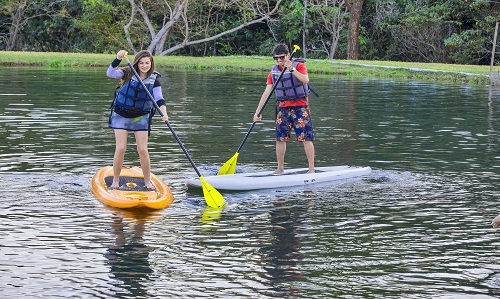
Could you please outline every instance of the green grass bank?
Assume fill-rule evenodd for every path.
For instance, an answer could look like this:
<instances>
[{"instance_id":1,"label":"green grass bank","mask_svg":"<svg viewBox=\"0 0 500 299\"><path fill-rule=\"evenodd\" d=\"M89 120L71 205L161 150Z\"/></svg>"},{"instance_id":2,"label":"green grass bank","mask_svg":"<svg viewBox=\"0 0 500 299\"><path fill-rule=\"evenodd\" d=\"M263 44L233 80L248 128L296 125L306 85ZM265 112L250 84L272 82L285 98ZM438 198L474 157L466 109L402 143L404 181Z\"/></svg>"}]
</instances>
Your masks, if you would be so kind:
<instances>
[{"instance_id":1,"label":"green grass bank","mask_svg":"<svg viewBox=\"0 0 500 299\"><path fill-rule=\"evenodd\" d=\"M402 62L347 60L325 60L307 59L308 73L325 74L358 78L389 79L446 82L451 82L465 84L475 84L479 85L490 84L489 74L490 66L441 64L429 63L414 63ZM72 67L107 67L114 58L114 54L57 53L53 52L26 52L0 51L0 66L31 66L61 68ZM182 69L209 69L223 71L246 71L267 72L274 63L271 57L251 56L205 57L171 56L159 56L154 59L159 67L166 67ZM496 66L492 69L495 74L500 74L500 66Z\"/></svg>"}]
</instances>

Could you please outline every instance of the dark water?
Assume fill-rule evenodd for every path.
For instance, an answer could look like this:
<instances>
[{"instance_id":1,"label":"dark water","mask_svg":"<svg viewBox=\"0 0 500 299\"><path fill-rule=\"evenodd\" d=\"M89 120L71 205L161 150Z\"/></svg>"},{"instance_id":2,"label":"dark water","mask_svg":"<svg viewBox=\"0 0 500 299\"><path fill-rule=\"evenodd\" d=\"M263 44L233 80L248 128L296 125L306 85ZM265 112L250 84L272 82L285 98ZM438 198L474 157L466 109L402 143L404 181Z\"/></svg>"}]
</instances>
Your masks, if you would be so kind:
<instances>
[{"instance_id":1,"label":"dark water","mask_svg":"<svg viewBox=\"0 0 500 299\"><path fill-rule=\"evenodd\" d=\"M342 165L372 166L374 172L367 178L305 188L230 193L222 192L229 205L221 212L207 211L201 192L186 189L184 181L197 175L165 124L157 120L150 142L152 170L171 186L175 199L169 208L154 213L140 214L110 209L96 200L90 191L90 178L101 167L112 163L114 136L107 127L108 109L117 80L105 78L105 69L51 70L31 68L2 68L0 74L0 188L2 195L0 213L0 298L432 298L500 298L500 233L490 227L491 219L499 213L500 157L500 90L485 87L371 80L351 80L334 77L311 76L322 97L310 99L316 133L317 166ZM222 164L234 154L251 123L253 114L263 88L265 74L210 72L189 72L161 70L172 125L203 174L214 174ZM275 166L272 119L275 110L270 102L264 114L264 121L256 126L240 154L238 171L272 170ZM306 167L302 146L294 142L289 144L286 161L288 167ZM132 135L126 159L128 165L139 165Z\"/></svg>"}]
</instances>

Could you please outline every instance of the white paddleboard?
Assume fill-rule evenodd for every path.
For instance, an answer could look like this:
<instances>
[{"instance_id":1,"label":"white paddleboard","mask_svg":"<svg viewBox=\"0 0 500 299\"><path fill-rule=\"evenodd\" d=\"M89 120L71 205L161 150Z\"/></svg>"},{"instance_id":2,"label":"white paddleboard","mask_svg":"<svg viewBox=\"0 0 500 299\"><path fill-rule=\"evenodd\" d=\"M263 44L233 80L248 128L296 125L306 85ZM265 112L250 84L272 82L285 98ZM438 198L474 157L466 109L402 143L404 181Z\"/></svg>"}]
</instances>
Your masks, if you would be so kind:
<instances>
[{"instance_id":1,"label":"white paddleboard","mask_svg":"<svg viewBox=\"0 0 500 299\"><path fill-rule=\"evenodd\" d=\"M239 190L243 191L248 190L275 188L298 186L307 185L318 183L327 182L358 177L371 173L371 167L341 166L332 166L330 167L316 167L316 173L308 173L308 168L291 169L287 170L282 174L273 174L273 171L269 171L250 173L240 173L225 175L211 176L203 177L210 185L216 189L225 190ZM187 180L187 186L197 187L201 188L202 184L198 177Z\"/></svg>"}]
</instances>

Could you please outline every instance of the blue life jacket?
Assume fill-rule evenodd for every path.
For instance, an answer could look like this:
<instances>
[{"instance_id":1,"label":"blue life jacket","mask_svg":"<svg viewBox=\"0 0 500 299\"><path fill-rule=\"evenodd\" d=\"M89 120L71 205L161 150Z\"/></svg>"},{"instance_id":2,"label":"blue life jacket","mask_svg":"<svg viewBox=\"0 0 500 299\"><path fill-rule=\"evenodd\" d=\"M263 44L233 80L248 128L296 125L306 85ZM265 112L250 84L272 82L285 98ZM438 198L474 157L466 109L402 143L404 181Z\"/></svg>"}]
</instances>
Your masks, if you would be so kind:
<instances>
[{"instance_id":1,"label":"blue life jacket","mask_svg":"<svg viewBox=\"0 0 500 299\"><path fill-rule=\"evenodd\" d=\"M307 97L309 93L309 88L308 84L304 84L294 76L288 69L286 69L281 79L276 86L275 92L276 96L276 101L290 100L290 101L294 102L303 98ZM273 84L275 84L281 74L282 70L279 69L278 65L276 65L271 69ZM299 61L293 60L292 65L294 68L298 65Z\"/></svg>"},{"instance_id":2,"label":"blue life jacket","mask_svg":"<svg viewBox=\"0 0 500 299\"><path fill-rule=\"evenodd\" d=\"M153 107L153 104L147 93L144 89L141 83L137 81L135 77L133 77L120 88L119 88L113 104L115 113L127 118L133 118L150 113ZM153 89L156 78L160 76L158 72L155 72L143 81L150 94L153 94Z\"/></svg>"}]
</instances>

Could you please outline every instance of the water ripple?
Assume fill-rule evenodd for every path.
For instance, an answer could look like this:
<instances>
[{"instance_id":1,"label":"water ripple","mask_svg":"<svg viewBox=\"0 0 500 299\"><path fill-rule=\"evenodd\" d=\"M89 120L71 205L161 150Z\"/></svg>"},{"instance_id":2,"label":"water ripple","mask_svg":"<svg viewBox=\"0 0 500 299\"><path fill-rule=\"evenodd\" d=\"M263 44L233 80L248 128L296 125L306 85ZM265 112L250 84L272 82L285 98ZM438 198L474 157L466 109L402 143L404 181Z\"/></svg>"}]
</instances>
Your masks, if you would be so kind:
<instances>
[{"instance_id":1,"label":"water ripple","mask_svg":"<svg viewBox=\"0 0 500 299\"><path fill-rule=\"evenodd\" d=\"M491 219L498 214L499 181L498 162L498 92L479 87L451 86L427 83L368 80L356 81L315 75L315 84L325 97L311 99L317 139L315 143L317 165L370 165L374 171L365 178L304 187L243 192L222 192L228 204L223 211L207 209L201 190L188 190L183 182L197 174L164 123L156 122L149 140L152 170L169 184L176 199L168 209L149 213L119 210L107 207L94 198L90 190L90 177L101 167L112 163L114 138L107 126L108 109L116 81L106 81L102 70L38 70L35 76L31 71L15 68L3 82L19 82L3 88L14 96L2 96L0 111L0 189L2 194L0 243L1 265L0 298L11 298L429 298L497 298L500 293L500 269L497 254L500 244L497 231L491 228ZM263 87L260 74L187 73L163 69L171 123L203 175L214 175L222 163L233 155L251 123L256 91ZM275 168L273 109L269 109L251 134L238 160L238 172L266 170ZM302 164L303 148L294 141L287 147L287 157L298 157L295 161L287 160L287 166ZM126 159L128 164L138 165L138 157L131 140ZM90 92L80 83L94 85ZM26 76L30 76L30 84L24 84Z\"/></svg>"}]
</instances>

